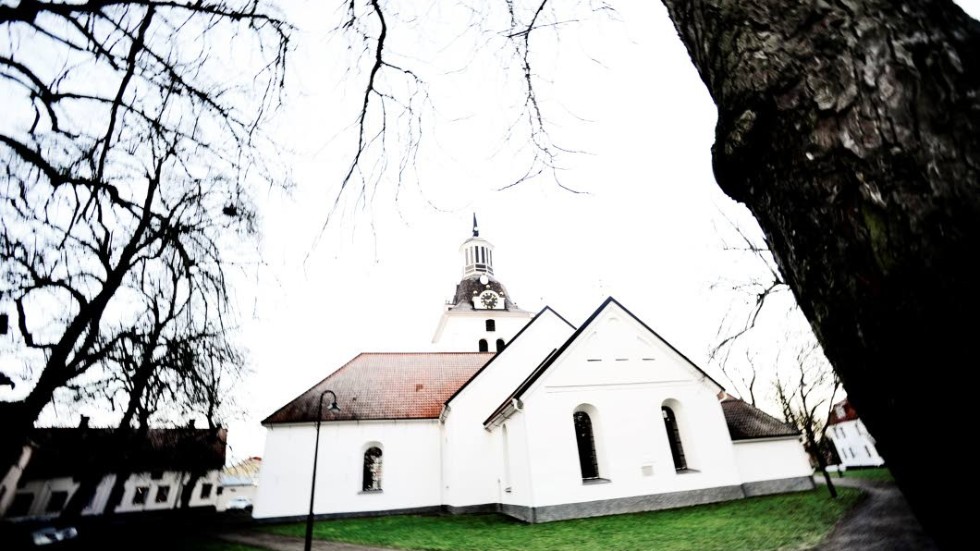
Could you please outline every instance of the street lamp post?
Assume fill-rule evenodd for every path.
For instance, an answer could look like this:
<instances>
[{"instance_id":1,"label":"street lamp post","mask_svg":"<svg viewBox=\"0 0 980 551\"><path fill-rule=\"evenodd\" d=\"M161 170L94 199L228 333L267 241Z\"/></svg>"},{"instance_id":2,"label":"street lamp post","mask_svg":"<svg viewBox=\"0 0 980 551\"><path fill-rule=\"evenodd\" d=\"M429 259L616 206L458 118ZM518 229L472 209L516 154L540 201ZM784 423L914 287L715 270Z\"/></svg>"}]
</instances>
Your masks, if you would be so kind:
<instances>
[{"instance_id":1,"label":"street lamp post","mask_svg":"<svg viewBox=\"0 0 980 551\"><path fill-rule=\"evenodd\" d=\"M336 394L331 390L325 390L319 395L316 423L316 435L310 497L309 513L307 520L304 551L311 551L314 515L314 503L319 442L320 426L322 418L323 399L325 395L329 393L332 397L331 401L328 407L328 411L335 413L339 412L340 408L338 407Z\"/></svg>"}]
</instances>

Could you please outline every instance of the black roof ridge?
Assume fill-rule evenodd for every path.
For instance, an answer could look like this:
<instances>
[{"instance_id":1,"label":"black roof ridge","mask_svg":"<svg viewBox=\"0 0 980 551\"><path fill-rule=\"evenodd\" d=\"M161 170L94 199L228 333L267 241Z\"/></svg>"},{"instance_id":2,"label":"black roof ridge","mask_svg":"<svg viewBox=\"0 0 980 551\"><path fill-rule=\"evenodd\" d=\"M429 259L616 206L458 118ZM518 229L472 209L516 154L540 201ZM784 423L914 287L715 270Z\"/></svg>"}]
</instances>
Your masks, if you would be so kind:
<instances>
[{"instance_id":1,"label":"black roof ridge","mask_svg":"<svg viewBox=\"0 0 980 551\"><path fill-rule=\"evenodd\" d=\"M521 397L527 390L564 352L595 320L610 304L615 304L641 325L645 329L650 332L703 375L724 391L723 387L695 363L677 349L612 296L608 296L575 332L558 348L554 350L545 359L501 404L484 422L484 426L501 411L502 411L511 400Z\"/></svg>"}]
</instances>

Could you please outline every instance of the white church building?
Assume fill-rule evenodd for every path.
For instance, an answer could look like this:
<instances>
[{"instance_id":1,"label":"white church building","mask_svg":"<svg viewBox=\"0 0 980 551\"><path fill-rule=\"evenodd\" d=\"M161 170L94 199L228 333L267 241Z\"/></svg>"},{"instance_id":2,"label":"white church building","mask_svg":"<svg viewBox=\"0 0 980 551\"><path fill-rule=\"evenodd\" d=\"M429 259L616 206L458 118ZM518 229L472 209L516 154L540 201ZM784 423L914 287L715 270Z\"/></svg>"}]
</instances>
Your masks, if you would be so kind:
<instances>
[{"instance_id":1,"label":"white church building","mask_svg":"<svg viewBox=\"0 0 980 551\"><path fill-rule=\"evenodd\" d=\"M339 412L322 412L314 510L318 518L417 512L500 512L530 523L685 506L813 488L812 471L796 430L730 395L714 380L612 297L606 300L577 328L549 307L535 314L520 310L493 274L493 245L479 237L474 220L474 236L463 243L464 273L453 298L438 324L433 343L436 353L363 353L265 419L267 439L253 517L263 520L304 517L308 512L318 401L326 389L336 393Z\"/></svg>"}]
</instances>

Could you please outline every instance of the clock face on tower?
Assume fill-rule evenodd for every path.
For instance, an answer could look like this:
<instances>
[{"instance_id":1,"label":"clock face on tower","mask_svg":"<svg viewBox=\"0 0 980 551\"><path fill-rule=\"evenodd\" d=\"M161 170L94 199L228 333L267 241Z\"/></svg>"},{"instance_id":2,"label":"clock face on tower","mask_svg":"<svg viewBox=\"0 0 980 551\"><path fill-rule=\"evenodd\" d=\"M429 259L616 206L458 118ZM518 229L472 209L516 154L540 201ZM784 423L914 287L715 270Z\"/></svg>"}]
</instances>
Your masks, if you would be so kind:
<instances>
[{"instance_id":1,"label":"clock face on tower","mask_svg":"<svg viewBox=\"0 0 980 551\"><path fill-rule=\"evenodd\" d=\"M488 291L483 293L480 297L480 301L483 307L487 309L494 309L498 303L498 299L496 294L490 291Z\"/></svg>"}]
</instances>

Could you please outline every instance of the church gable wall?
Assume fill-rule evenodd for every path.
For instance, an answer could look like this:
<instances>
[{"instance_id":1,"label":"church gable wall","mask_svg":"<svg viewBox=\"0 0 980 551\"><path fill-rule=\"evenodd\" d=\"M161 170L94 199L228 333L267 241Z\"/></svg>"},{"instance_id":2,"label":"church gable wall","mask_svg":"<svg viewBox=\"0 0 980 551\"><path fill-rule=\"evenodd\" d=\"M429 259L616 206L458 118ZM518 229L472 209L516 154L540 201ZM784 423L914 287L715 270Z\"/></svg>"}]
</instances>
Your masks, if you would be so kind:
<instances>
[{"instance_id":1,"label":"church gable wall","mask_svg":"<svg viewBox=\"0 0 980 551\"><path fill-rule=\"evenodd\" d=\"M526 457L523 427L511 426L508 430L508 454L510 458L512 484L506 484L504 469L505 465L502 432L499 428L492 432L484 430L483 422L487 415L529 375L551 351L565 341L574 330L550 310L544 310L505 351L500 354L449 402L449 409L443 427L444 500L447 505L459 507L488 503L511 502L528 490L529 481L518 472L526 462ZM512 487L512 492L504 492L505 487Z\"/></svg>"},{"instance_id":2,"label":"church gable wall","mask_svg":"<svg viewBox=\"0 0 980 551\"><path fill-rule=\"evenodd\" d=\"M614 304L610 305L591 322L579 339L569 345L544 374L522 397L523 411L510 418L526 417L535 507L736 485L739 484L733 449L716 392L718 386ZM594 480L584 480L574 415L580 410L590 415L599 477ZM670 407L679 430L687 469L677 471L662 411L663 406Z\"/></svg>"}]
</instances>

